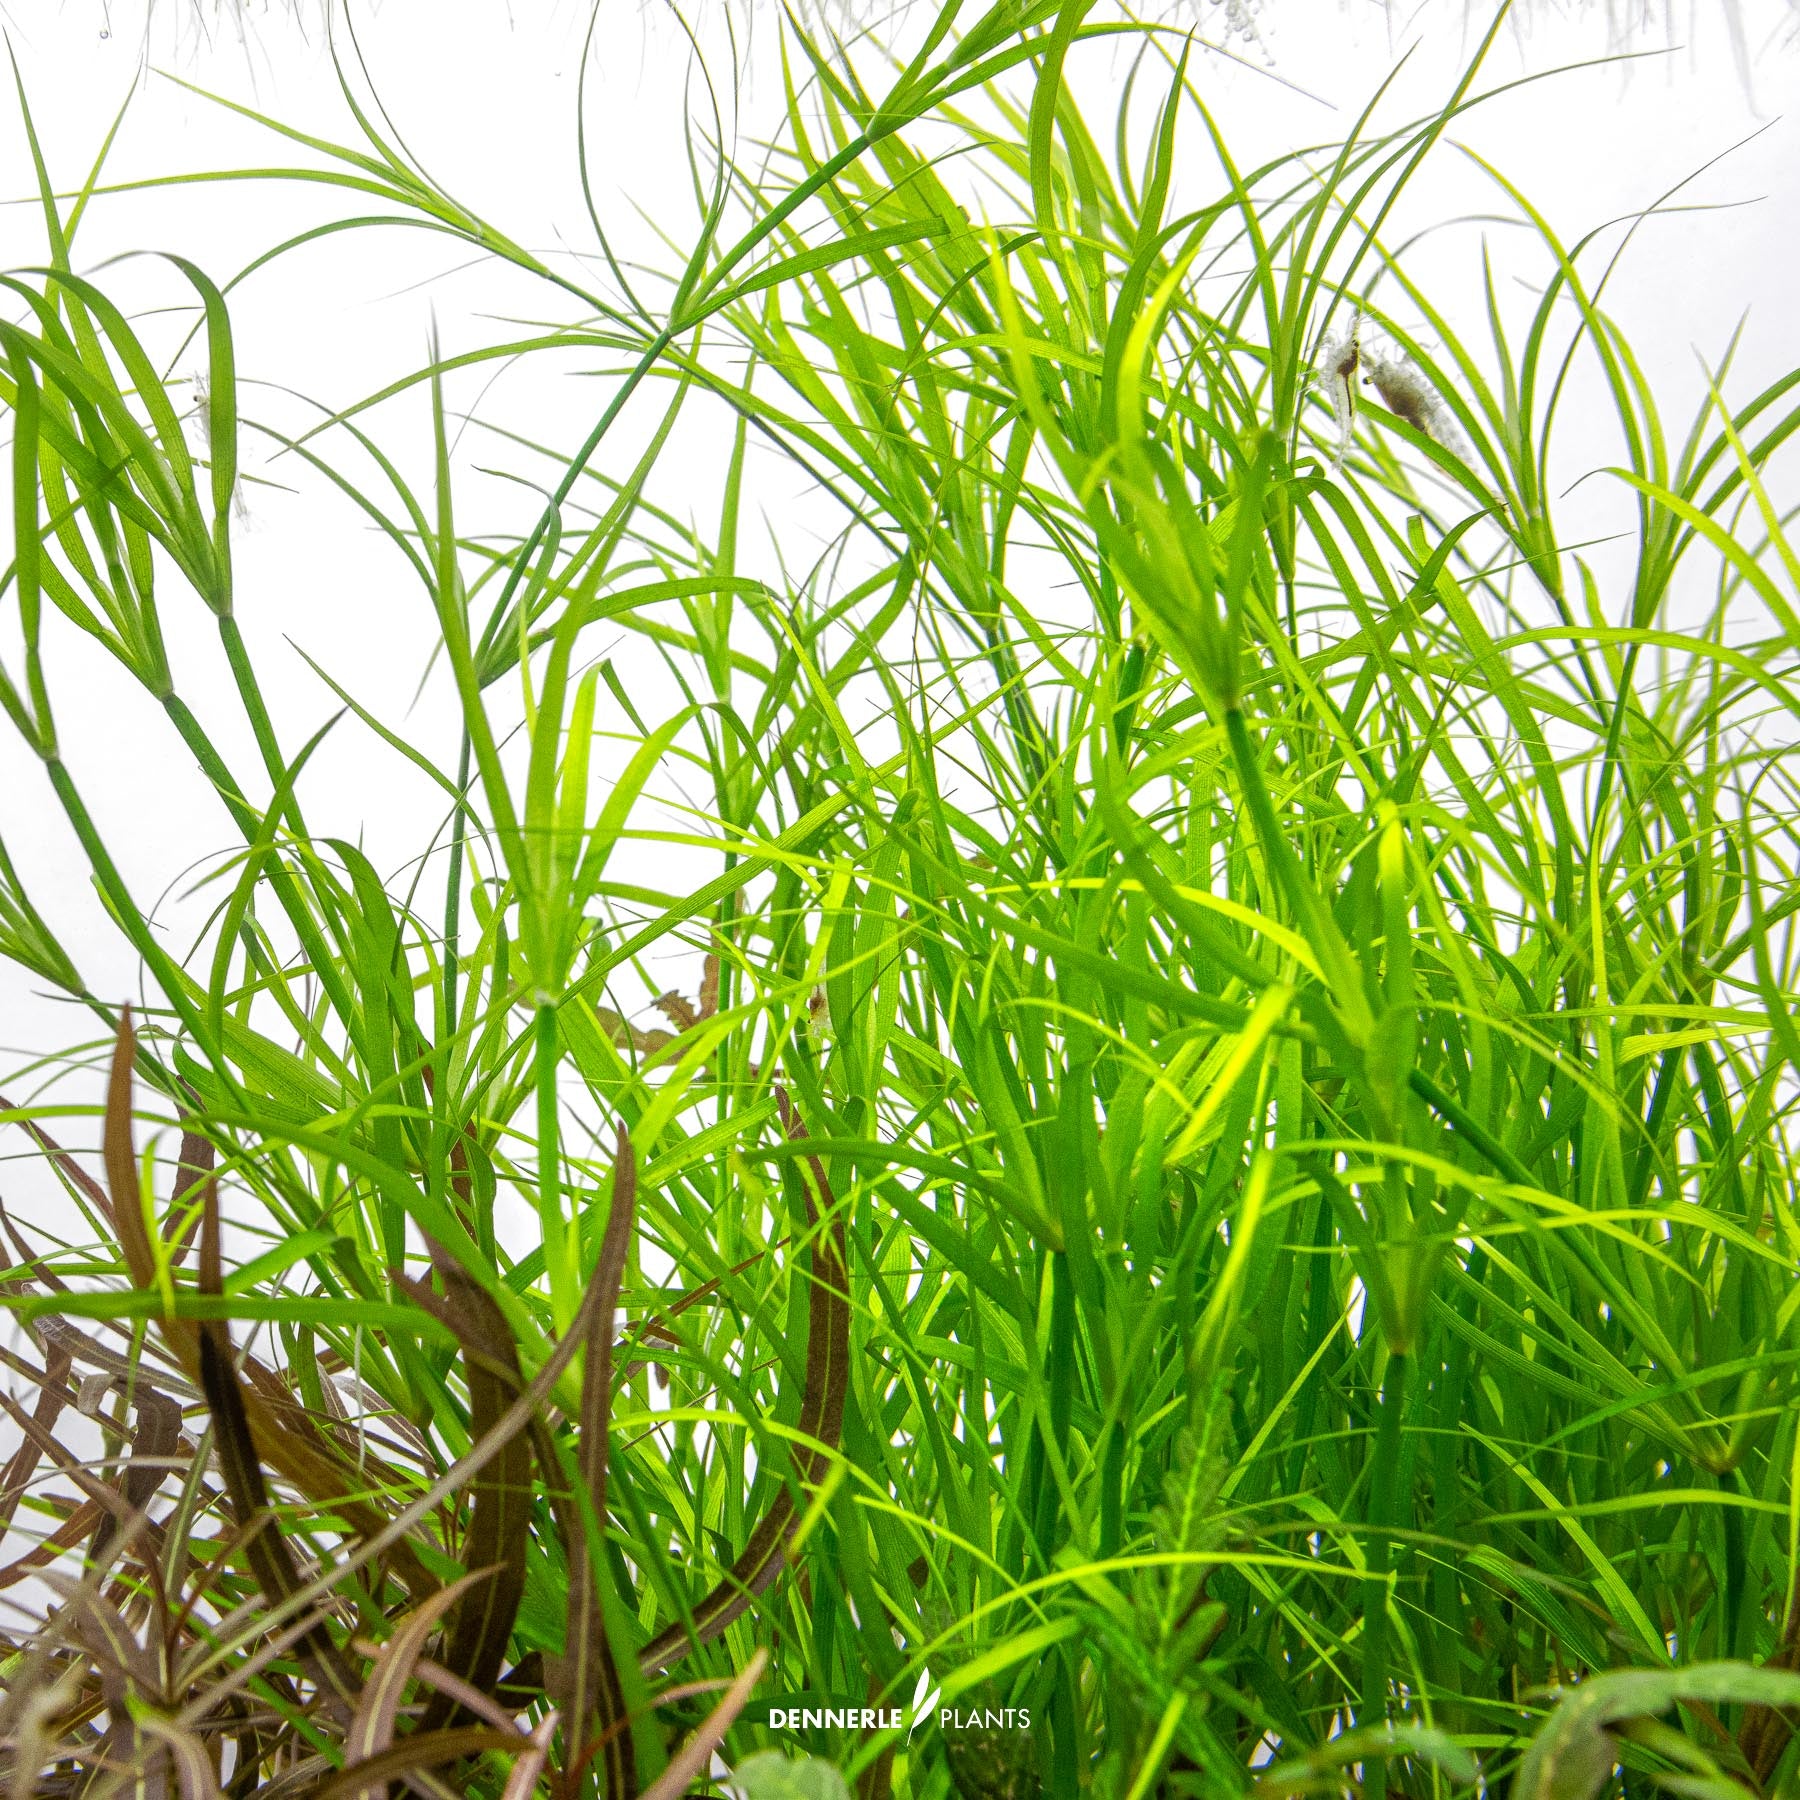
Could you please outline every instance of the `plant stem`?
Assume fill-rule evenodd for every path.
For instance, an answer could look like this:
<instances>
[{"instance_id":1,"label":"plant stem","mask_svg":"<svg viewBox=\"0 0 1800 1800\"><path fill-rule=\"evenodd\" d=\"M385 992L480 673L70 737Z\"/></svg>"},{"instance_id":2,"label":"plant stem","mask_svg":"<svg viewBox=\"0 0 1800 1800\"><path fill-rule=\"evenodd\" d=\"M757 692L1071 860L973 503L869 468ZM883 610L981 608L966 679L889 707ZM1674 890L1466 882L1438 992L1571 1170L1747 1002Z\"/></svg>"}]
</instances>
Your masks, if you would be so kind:
<instances>
[{"instance_id":1,"label":"plant stem","mask_svg":"<svg viewBox=\"0 0 1800 1800\"><path fill-rule=\"evenodd\" d=\"M446 888L443 939L443 974L444 1036L451 1039L456 1033L459 970L460 894L464 861L466 825L466 797L470 778L471 742L466 728L461 735L457 775L458 802L453 816Z\"/></svg>"},{"instance_id":2,"label":"plant stem","mask_svg":"<svg viewBox=\"0 0 1800 1800\"><path fill-rule=\"evenodd\" d=\"M550 1284L552 1312L559 1335L568 1329L575 1315L578 1300L573 1230L564 1217L560 1178L560 1138L557 1084L559 1037L555 1006L547 1001L540 1001L534 1019L538 1178L538 1205L546 1269Z\"/></svg>"},{"instance_id":3,"label":"plant stem","mask_svg":"<svg viewBox=\"0 0 1800 1800\"><path fill-rule=\"evenodd\" d=\"M1390 1353L1380 1398L1378 1422L1370 1477L1363 1632L1364 1658L1360 1728L1371 1729L1385 1723L1387 1715L1389 1574L1393 1559L1390 1539L1399 1499L1399 1444L1409 1358L1403 1353ZM1364 1794L1368 1800L1384 1800L1387 1784L1386 1757L1373 1756L1365 1764Z\"/></svg>"}]
</instances>

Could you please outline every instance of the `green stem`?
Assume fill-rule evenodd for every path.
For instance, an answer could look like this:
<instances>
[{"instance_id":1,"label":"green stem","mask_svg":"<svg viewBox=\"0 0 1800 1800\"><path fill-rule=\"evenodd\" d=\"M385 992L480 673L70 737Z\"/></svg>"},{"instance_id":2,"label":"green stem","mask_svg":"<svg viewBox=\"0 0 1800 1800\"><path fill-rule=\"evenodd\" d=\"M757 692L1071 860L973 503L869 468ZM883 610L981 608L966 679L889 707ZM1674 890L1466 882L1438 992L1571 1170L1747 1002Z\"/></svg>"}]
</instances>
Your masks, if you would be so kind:
<instances>
[{"instance_id":1,"label":"green stem","mask_svg":"<svg viewBox=\"0 0 1800 1800\"><path fill-rule=\"evenodd\" d=\"M564 1220L560 1179L559 1124L557 1102L558 1031L555 1005L541 1001L534 1016L537 1105L538 1202L546 1269L550 1284L553 1317L559 1334L568 1331L577 1311L578 1285L573 1233Z\"/></svg>"},{"instance_id":2,"label":"green stem","mask_svg":"<svg viewBox=\"0 0 1800 1800\"><path fill-rule=\"evenodd\" d=\"M219 618L219 632L242 704L249 719L270 781L279 789L286 777L286 768L249 655L234 617L228 613ZM290 795L287 807L288 816L297 836L306 836L297 796Z\"/></svg>"},{"instance_id":3,"label":"green stem","mask_svg":"<svg viewBox=\"0 0 1800 1800\"><path fill-rule=\"evenodd\" d=\"M172 691L160 696L163 709L191 754L212 785L247 841L254 841L262 827L260 817L242 794L238 784L192 711L178 695Z\"/></svg>"},{"instance_id":4,"label":"green stem","mask_svg":"<svg viewBox=\"0 0 1800 1800\"><path fill-rule=\"evenodd\" d=\"M1363 1633L1364 1655L1362 1701L1358 1726L1369 1730L1386 1723L1388 1687L1388 1633L1389 1575L1392 1562L1390 1534L1395 1523L1400 1484L1398 1480L1399 1442L1409 1359L1402 1353L1390 1353L1383 1383L1370 1483ZM1387 1784L1386 1757L1374 1756L1365 1761L1364 1800L1384 1800Z\"/></svg>"},{"instance_id":5,"label":"green stem","mask_svg":"<svg viewBox=\"0 0 1800 1800\"><path fill-rule=\"evenodd\" d=\"M460 892L464 861L466 826L466 798L470 775L471 741L466 728L461 737L457 779L458 802L452 821L446 896L443 948L444 1037L453 1037L456 1030L459 970L458 947L460 924Z\"/></svg>"}]
</instances>

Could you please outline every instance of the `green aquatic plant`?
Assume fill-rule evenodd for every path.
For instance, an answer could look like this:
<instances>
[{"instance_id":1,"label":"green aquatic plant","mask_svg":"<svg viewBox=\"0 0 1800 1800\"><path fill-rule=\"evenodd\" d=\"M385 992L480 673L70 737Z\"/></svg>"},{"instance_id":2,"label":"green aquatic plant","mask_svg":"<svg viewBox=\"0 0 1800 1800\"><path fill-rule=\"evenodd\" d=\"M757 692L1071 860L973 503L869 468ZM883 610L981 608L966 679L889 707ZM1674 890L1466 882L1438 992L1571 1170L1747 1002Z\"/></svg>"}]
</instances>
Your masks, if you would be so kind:
<instances>
[{"instance_id":1,"label":"green aquatic plant","mask_svg":"<svg viewBox=\"0 0 1800 1800\"><path fill-rule=\"evenodd\" d=\"M430 361L306 428L252 412L233 344L241 284L180 261L190 315L134 319L120 269L80 274L71 246L105 170L67 196L38 162L48 261L6 281L13 543L0 704L37 759L144 980L136 1009L90 988L17 840L0 860L0 953L90 1009L100 1037L1 1114L65 1188L75 1226L10 1218L6 1301L37 1347L1 1505L47 1527L0 1581L50 1585L4 1668L0 1726L15 1792L99 1792L134 1779L208 1793L674 1796L743 1761L752 1787L801 1780L770 1749L830 1760L860 1795L1520 1792L1788 1792L1800 1681L1793 1180L1796 553L1778 477L1800 373L1740 400L1722 368L1680 442L1612 317L1599 242L1566 245L1495 170L1547 273L1521 317L1490 287L1479 336L1432 302L1390 235L1404 185L1480 93L1480 54L1437 115L1238 168L1177 34L1085 5L1005 3L975 17L946 5L900 46L788 24L779 128L753 159L693 127L698 227L665 274L616 255L588 186L604 284L535 254L433 184L346 75L349 143L268 120L297 161L216 176L338 194L344 231L422 226L534 284L548 319ZM234 501L257 442L377 527L375 555L423 596L420 662L454 699L458 742L442 763L358 697L353 657L320 672L339 709L300 745L281 736L241 626ZM117 863L63 747L82 716L61 672L71 630L116 659L233 831L191 951L178 951ZM577 356L606 370L591 428L571 450L494 420L483 449L546 499L523 528L474 527L449 390L464 369ZM352 732L433 784L443 812L397 873L310 821L342 810L307 773L327 732ZM1575 384L1614 418L1628 535L1603 555L1571 530L1555 449ZM909 1714L907 1726L769 1732L751 1692ZM1128 40L1137 56L1110 118L1083 113L1080 61ZM207 613L231 686L198 687L163 618ZM189 445L176 367L189 329L206 365L204 449ZM695 420L726 449L700 518L681 431ZM807 483L805 507L751 529L769 469ZM408 396L430 399L424 448L383 443ZM1012 1711L1033 1726L989 1745L953 1721Z\"/></svg>"}]
</instances>

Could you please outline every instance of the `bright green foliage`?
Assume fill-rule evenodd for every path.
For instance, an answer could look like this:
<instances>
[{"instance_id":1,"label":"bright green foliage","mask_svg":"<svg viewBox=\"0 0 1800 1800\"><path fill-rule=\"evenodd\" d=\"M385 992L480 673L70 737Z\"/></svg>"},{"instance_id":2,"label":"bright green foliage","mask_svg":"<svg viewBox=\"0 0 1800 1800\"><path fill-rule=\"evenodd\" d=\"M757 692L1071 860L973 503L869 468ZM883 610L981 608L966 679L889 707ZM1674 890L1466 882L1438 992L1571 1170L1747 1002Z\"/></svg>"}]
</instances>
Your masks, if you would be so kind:
<instances>
[{"instance_id":1,"label":"bright green foliage","mask_svg":"<svg viewBox=\"0 0 1800 1800\"><path fill-rule=\"evenodd\" d=\"M516 1615L451 1633L512 1712L571 1691L616 1726L605 1754L475 1743L446 1699L425 1715L470 1793L667 1788L689 1725L745 1758L773 1741L739 1706L662 1691L770 1658L758 1692L930 1709L915 1732L786 1735L872 1796L1447 1793L1476 1781L1537 1797L1782 1787L1799 1646L1792 1001L1800 555L1766 471L1799 421L1796 374L1745 401L1714 391L1678 447L1601 295L1602 276L1495 176L1548 257L1549 279L1521 326L1493 293L1481 335L1436 310L1387 239L1395 200L1477 84L1413 127L1238 171L1177 37L1087 6L1007 3L973 19L946 5L904 64L788 24L786 123L755 165L696 157L704 225L682 269L589 294L438 191L353 98L360 148L294 136L337 183L541 280L552 326L415 372L295 447L373 519L420 586L463 729L459 766L438 770L330 674L355 723L445 791L443 853L393 879L301 816L306 756L276 741L234 622L230 543L238 417L226 303L199 272L212 456L197 463L135 328L67 259L72 219L45 190L55 272L22 280L7 349L22 654L0 697L43 759L163 1010L140 1021L140 1075L219 1158L231 1210L276 1246L211 1292L171 1248L198 1210L194 1173L137 1264L115 1174L73 1295L21 1294L25 1316L157 1318L177 1362L184 1319L272 1320L292 1390L319 1419L346 1408L320 1367L353 1369L360 1413L392 1420L356 1505L274 1464L299 1561L361 1544L327 1633L347 1666L484 1545L517 1577ZM203 949L179 965L116 873L61 760L44 601L105 643L158 700L244 840ZM575 348L615 359L603 411L529 535L502 543L460 525L442 388L452 365ZM260 1666L250 1563L208 1566L188 1629L287 1725L243 1756L376 1754ZM1615 412L1636 535L1599 562L1563 539L1554 427L1577 365ZM230 771L183 700L156 623L183 582L215 614L264 767ZM753 445L842 511L829 553L752 541ZM715 516L677 517L662 458L695 408L737 432ZM0 951L77 994L81 980L0 856ZM383 456L371 407L418 383L434 396L435 467ZM645 1030L613 991L680 946L699 990ZM1074 71L1128 29L1140 53L1115 118L1083 118ZM972 1753L934 1723L952 1708L1028 1708L1034 1730ZM639 716L628 658L659 659L684 697L667 720ZM591 1295L617 1256L624 1321L607 1385ZM561 1665L584 1551L594 1586L586 1677ZM657 890L656 842L713 857L692 894ZM397 1696L425 1625L357 1681ZM593 745L625 739L617 781L589 788ZM672 833L653 803L675 773L693 813ZM217 1550L197 1518L175 1590ZM629 1259L619 1198L634 1146L638 1187ZM527 1245L497 1223L514 1198L537 1220ZM154 1699L188 1730L199 1684ZM145 1380L183 1391L147 1334ZM438 1480L475 1445L489 1474ZM753 1762L753 1794L800 1779Z\"/></svg>"}]
</instances>

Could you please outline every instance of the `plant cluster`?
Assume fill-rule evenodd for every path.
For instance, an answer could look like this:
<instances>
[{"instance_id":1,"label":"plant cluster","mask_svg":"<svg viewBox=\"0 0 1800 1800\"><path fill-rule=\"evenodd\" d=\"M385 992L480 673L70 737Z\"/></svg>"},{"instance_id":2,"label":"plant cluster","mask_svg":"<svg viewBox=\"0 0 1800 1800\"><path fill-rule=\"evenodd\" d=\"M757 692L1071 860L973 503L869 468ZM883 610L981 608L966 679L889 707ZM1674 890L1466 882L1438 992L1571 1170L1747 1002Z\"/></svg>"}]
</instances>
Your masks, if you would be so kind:
<instances>
[{"instance_id":1,"label":"plant cluster","mask_svg":"<svg viewBox=\"0 0 1800 1800\"><path fill-rule=\"evenodd\" d=\"M1800 419L1799 372L1742 401L1716 386L1679 442L1602 299L1613 265L1568 244L1493 170L1549 271L1522 320L1489 288L1482 342L1436 306L1390 238L1405 183L1478 95L1479 55L1438 115L1239 170L1178 33L1067 0L950 1L898 53L789 21L781 129L754 162L693 131L701 227L666 278L626 266L590 209L608 283L542 260L433 183L346 79L350 144L269 122L300 160L254 178L336 185L348 230L419 224L535 283L551 322L429 363L304 435L252 417L233 357L234 285L179 259L207 369L196 450L169 343L72 255L102 168L68 197L38 160L48 264L4 280L13 534L0 705L35 752L144 977L135 1010L89 988L18 847L0 853L0 952L97 1018L105 1108L17 1089L2 1115L65 1185L79 1228L9 1218L5 1301L28 1334L0 1516L45 1527L0 1581L45 1599L0 1666L0 1733L11 1792L669 1797L705 1788L719 1754L752 1794L1152 1796L1790 1791L1800 1660L1793 965L1799 556L1769 471ZM281 741L239 624L234 504L253 432L365 515L424 606L423 660L455 691L460 744L444 767L325 670L342 710L304 745ZM77 628L134 676L235 833L193 950L175 950L116 864L62 748L81 723L56 661ZM445 387L462 368L572 356L605 363L603 409L572 452L491 436L549 502L511 537L465 524ZM443 825L398 876L311 824L307 764L327 730L358 731L437 785ZM1614 412L1632 531L1598 560L1561 529L1551 447L1578 378ZM798 472L837 534L809 567L747 523L759 468ZM923 1709L915 1728L769 1734L754 1696ZM727 421L725 476L704 520L667 457L694 412ZM160 624L175 606L213 616L233 685L195 693ZM382 447L380 402L430 394L430 463ZM1084 114L1077 67L1127 47L1115 117ZM1031 1734L944 1732L942 1707L1029 1711ZM692 974L646 1024L650 961L677 950ZM659 888L657 847L711 859L692 892ZM651 663L683 698L667 718L643 715ZM254 763L228 760L225 711L247 722ZM99 1116L98 1172L69 1144Z\"/></svg>"}]
</instances>

